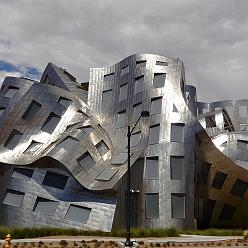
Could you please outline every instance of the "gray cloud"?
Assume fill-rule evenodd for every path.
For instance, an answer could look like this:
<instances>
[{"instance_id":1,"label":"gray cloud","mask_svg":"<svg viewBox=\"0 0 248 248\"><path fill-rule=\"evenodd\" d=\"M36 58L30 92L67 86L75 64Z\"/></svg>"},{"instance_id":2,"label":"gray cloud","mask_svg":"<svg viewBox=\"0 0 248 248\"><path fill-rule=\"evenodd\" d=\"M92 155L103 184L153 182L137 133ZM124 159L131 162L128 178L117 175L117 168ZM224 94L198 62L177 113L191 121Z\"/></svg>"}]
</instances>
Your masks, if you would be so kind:
<instances>
[{"instance_id":1,"label":"gray cloud","mask_svg":"<svg viewBox=\"0 0 248 248\"><path fill-rule=\"evenodd\" d=\"M102 0L88 1L76 0L72 1L64 0L10 0L0 2L0 58L15 65L32 66L42 71L49 61L66 68L70 71L81 81L88 80L90 67L99 67L112 64L133 53L153 53L183 59L187 74L187 82L197 86L200 100L213 100L231 98L248 98L247 93L246 79L248 74L248 58L247 54L248 36L247 30L248 19L247 15L248 1L242 0L153 0L127 0L123 1L113 0Z\"/></svg>"}]
</instances>

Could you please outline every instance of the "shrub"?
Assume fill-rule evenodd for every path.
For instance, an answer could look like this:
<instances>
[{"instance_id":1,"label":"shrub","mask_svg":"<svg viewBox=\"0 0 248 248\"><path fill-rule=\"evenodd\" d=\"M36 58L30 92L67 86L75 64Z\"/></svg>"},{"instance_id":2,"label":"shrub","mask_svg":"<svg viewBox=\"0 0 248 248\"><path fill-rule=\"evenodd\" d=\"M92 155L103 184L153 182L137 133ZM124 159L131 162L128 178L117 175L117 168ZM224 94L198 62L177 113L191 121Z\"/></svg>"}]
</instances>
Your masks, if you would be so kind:
<instances>
[{"instance_id":1,"label":"shrub","mask_svg":"<svg viewBox=\"0 0 248 248\"><path fill-rule=\"evenodd\" d=\"M65 240L62 240L58 243L62 246L67 246L68 244L69 243Z\"/></svg>"}]
</instances>

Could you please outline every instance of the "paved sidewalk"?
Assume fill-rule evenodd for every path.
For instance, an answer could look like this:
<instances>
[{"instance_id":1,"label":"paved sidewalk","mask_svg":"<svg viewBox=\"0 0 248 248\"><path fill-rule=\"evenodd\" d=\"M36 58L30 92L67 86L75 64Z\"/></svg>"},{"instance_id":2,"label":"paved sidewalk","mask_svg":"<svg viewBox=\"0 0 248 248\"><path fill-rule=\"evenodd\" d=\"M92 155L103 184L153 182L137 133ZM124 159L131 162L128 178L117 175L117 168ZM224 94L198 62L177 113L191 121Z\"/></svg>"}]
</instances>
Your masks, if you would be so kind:
<instances>
[{"instance_id":1,"label":"paved sidewalk","mask_svg":"<svg viewBox=\"0 0 248 248\"><path fill-rule=\"evenodd\" d=\"M214 236L192 235L183 235L183 234L179 236L181 237L175 237L157 238L153 237L145 238L133 238L130 240L134 241L155 242L191 242L189 243L196 242L203 242L220 241L237 239L241 239L244 237L240 236ZM28 243L33 242L37 242L41 241L46 242L60 242L61 240L74 241L83 241L81 240L89 241L95 239L101 241L108 241L112 240L118 242L124 242L126 238L118 237L108 237L88 236L53 236L49 237L34 238L26 239L14 239L13 238L12 243L20 242L19 243L27 242ZM4 243L3 239L0 242Z\"/></svg>"}]
</instances>

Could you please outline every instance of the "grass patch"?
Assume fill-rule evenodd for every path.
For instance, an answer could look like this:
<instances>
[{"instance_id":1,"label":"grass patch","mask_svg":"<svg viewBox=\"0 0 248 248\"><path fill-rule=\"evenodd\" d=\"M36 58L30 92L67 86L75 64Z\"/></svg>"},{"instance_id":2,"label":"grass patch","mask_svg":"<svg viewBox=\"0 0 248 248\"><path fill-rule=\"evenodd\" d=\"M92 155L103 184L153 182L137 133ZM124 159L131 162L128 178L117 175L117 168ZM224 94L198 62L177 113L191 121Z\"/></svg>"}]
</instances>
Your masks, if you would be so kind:
<instances>
[{"instance_id":1,"label":"grass patch","mask_svg":"<svg viewBox=\"0 0 248 248\"><path fill-rule=\"evenodd\" d=\"M87 230L72 229L50 228L14 228L0 227L0 239L4 239L7 234L10 233L12 237L16 239L29 238L43 237L48 236L93 236L122 237L126 237L126 230L113 230L112 232L108 232ZM146 228L144 229L136 228L131 229L132 237L175 237L179 236L179 232L174 228L164 229L156 229Z\"/></svg>"},{"instance_id":2,"label":"grass patch","mask_svg":"<svg viewBox=\"0 0 248 248\"><path fill-rule=\"evenodd\" d=\"M179 232L185 234L197 235L214 236L242 236L244 231L245 230L237 229L223 229L209 228L211 229L195 230L183 230Z\"/></svg>"}]
</instances>

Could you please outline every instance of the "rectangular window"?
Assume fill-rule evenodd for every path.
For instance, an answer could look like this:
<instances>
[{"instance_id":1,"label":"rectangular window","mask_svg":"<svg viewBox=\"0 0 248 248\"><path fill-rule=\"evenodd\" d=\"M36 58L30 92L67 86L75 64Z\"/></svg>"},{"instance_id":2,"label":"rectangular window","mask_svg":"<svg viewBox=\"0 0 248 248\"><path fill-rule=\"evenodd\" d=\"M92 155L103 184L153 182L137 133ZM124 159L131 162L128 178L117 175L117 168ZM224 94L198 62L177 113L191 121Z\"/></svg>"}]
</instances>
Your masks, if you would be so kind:
<instances>
[{"instance_id":1,"label":"rectangular window","mask_svg":"<svg viewBox=\"0 0 248 248\"><path fill-rule=\"evenodd\" d=\"M162 99L162 97L158 97L160 98L152 98L151 103L151 115L161 113Z\"/></svg>"},{"instance_id":2,"label":"rectangular window","mask_svg":"<svg viewBox=\"0 0 248 248\"><path fill-rule=\"evenodd\" d=\"M111 73L104 75L104 81L106 82L114 80L114 73Z\"/></svg>"},{"instance_id":3,"label":"rectangular window","mask_svg":"<svg viewBox=\"0 0 248 248\"><path fill-rule=\"evenodd\" d=\"M248 183L242 180L238 179L237 179L233 186L231 190L231 194L241 197L243 197L243 196L245 193L248 187Z\"/></svg>"},{"instance_id":4,"label":"rectangular window","mask_svg":"<svg viewBox=\"0 0 248 248\"><path fill-rule=\"evenodd\" d=\"M21 139L23 134L14 129L8 138L4 145L7 149L12 150L14 150L19 143Z\"/></svg>"},{"instance_id":5,"label":"rectangular window","mask_svg":"<svg viewBox=\"0 0 248 248\"><path fill-rule=\"evenodd\" d=\"M222 172L218 171L217 171L214 178L212 183L212 187L216 188L217 189L221 189L224 183L227 176L228 175Z\"/></svg>"},{"instance_id":6,"label":"rectangular window","mask_svg":"<svg viewBox=\"0 0 248 248\"><path fill-rule=\"evenodd\" d=\"M65 217L66 219L81 223L87 223L87 221L89 217L91 210L90 208L82 207L83 206L70 205Z\"/></svg>"},{"instance_id":7,"label":"rectangular window","mask_svg":"<svg viewBox=\"0 0 248 248\"><path fill-rule=\"evenodd\" d=\"M25 193L21 192L15 190L7 189L7 192L5 198L3 202L5 204L14 206L19 207L20 207L24 198Z\"/></svg>"},{"instance_id":8,"label":"rectangular window","mask_svg":"<svg viewBox=\"0 0 248 248\"><path fill-rule=\"evenodd\" d=\"M26 180L30 180L32 177L34 171L32 169L20 168L14 168L13 170L12 177L21 179Z\"/></svg>"},{"instance_id":9,"label":"rectangular window","mask_svg":"<svg viewBox=\"0 0 248 248\"><path fill-rule=\"evenodd\" d=\"M121 76L125 75L125 74L129 73L129 66L128 65L124 67L121 69Z\"/></svg>"},{"instance_id":10,"label":"rectangular window","mask_svg":"<svg viewBox=\"0 0 248 248\"><path fill-rule=\"evenodd\" d=\"M135 85L134 94L141 92L144 90L144 76L140 76L139 78L138 76L135 80Z\"/></svg>"},{"instance_id":11,"label":"rectangular window","mask_svg":"<svg viewBox=\"0 0 248 248\"><path fill-rule=\"evenodd\" d=\"M55 212L59 202L51 200L39 197L38 196L35 203L34 210L35 212L50 215L54 215Z\"/></svg>"},{"instance_id":12,"label":"rectangular window","mask_svg":"<svg viewBox=\"0 0 248 248\"><path fill-rule=\"evenodd\" d=\"M134 122L137 121L141 114L142 108L142 102L139 103L133 106L133 120Z\"/></svg>"},{"instance_id":13,"label":"rectangular window","mask_svg":"<svg viewBox=\"0 0 248 248\"><path fill-rule=\"evenodd\" d=\"M247 106L239 106L239 117L242 118L247 118Z\"/></svg>"},{"instance_id":14,"label":"rectangular window","mask_svg":"<svg viewBox=\"0 0 248 248\"><path fill-rule=\"evenodd\" d=\"M63 175L53 172L51 172L47 171L42 184L47 186L64 190L66 184L68 179L68 176Z\"/></svg>"},{"instance_id":15,"label":"rectangular window","mask_svg":"<svg viewBox=\"0 0 248 248\"><path fill-rule=\"evenodd\" d=\"M159 137L160 129L160 125L155 125L150 127L149 139L148 144L151 144L149 145L159 143Z\"/></svg>"},{"instance_id":16,"label":"rectangular window","mask_svg":"<svg viewBox=\"0 0 248 248\"><path fill-rule=\"evenodd\" d=\"M122 165L123 164L127 161L128 157L128 154L126 153L120 153L118 154L113 156L112 159L112 164L118 165Z\"/></svg>"},{"instance_id":17,"label":"rectangular window","mask_svg":"<svg viewBox=\"0 0 248 248\"><path fill-rule=\"evenodd\" d=\"M171 123L171 142L178 142L183 143L184 141L184 132L185 124L183 123Z\"/></svg>"},{"instance_id":18,"label":"rectangular window","mask_svg":"<svg viewBox=\"0 0 248 248\"><path fill-rule=\"evenodd\" d=\"M126 110L122 110L124 111L118 112L118 114L116 126L117 128L125 126L126 112Z\"/></svg>"},{"instance_id":19,"label":"rectangular window","mask_svg":"<svg viewBox=\"0 0 248 248\"><path fill-rule=\"evenodd\" d=\"M184 179L184 157L180 156L171 156L170 158L170 162L171 178L173 180L180 180Z\"/></svg>"},{"instance_id":20,"label":"rectangular window","mask_svg":"<svg viewBox=\"0 0 248 248\"><path fill-rule=\"evenodd\" d=\"M157 193L146 193L146 218L159 218L159 194Z\"/></svg>"},{"instance_id":21,"label":"rectangular window","mask_svg":"<svg viewBox=\"0 0 248 248\"><path fill-rule=\"evenodd\" d=\"M54 113L52 111L48 117L46 121L41 129L45 132L50 133L48 134L52 134L55 129L60 121L61 119L61 117L60 117Z\"/></svg>"},{"instance_id":22,"label":"rectangular window","mask_svg":"<svg viewBox=\"0 0 248 248\"><path fill-rule=\"evenodd\" d=\"M67 149L65 150L71 149L75 146L79 144L79 140L76 139L76 138L69 136L65 138L62 142L57 145L58 148L62 148Z\"/></svg>"},{"instance_id":23,"label":"rectangular window","mask_svg":"<svg viewBox=\"0 0 248 248\"><path fill-rule=\"evenodd\" d=\"M206 216L208 220L210 220L212 216L216 202L215 200L207 199L207 216Z\"/></svg>"},{"instance_id":24,"label":"rectangular window","mask_svg":"<svg viewBox=\"0 0 248 248\"><path fill-rule=\"evenodd\" d=\"M154 76L153 84L154 88L159 88L164 87L165 83L166 74L164 73L155 73Z\"/></svg>"},{"instance_id":25,"label":"rectangular window","mask_svg":"<svg viewBox=\"0 0 248 248\"><path fill-rule=\"evenodd\" d=\"M131 147L137 146L139 144L141 136L141 132L138 132L131 135L130 143Z\"/></svg>"},{"instance_id":26,"label":"rectangular window","mask_svg":"<svg viewBox=\"0 0 248 248\"><path fill-rule=\"evenodd\" d=\"M102 103L103 107L107 107L111 106L112 102L112 90L105 90L107 91L103 91L102 96Z\"/></svg>"},{"instance_id":27,"label":"rectangular window","mask_svg":"<svg viewBox=\"0 0 248 248\"><path fill-rule=\"evenodd\" d=\"M72 101L66 98L62 97L60 97L58 101L60 104L67 108L69 107Z\"/></svg>"},{"instance_id":28,"label":"rectangular window","mask_svg":"<svg viewBox=\"0 0 248 248\"><path fill-rule=\"evenodd\" d=\"M234 214L236 210L236 208L230 205L224 204L224 205L221 212L219 217L219 221L231 221Z\"/></svg>"},{"instance_id":29,"label":"rectangular window","mask_svg":"<svg viewBox=\"0 0 248 248\"><path fill-rule=\"evenodd\" d=\"M241 140L237 140L237 148L240 149L245 149L243 150L247 149L247 145L248 141Z\"/></svg>"},{"instance_id":30,"label":"rectangular window","mask_svg":"<svg viewBox=\"0 0 248 248\"><path fill-rule=\"evenodd\" d=\"M145 67L146 65L146 61L144 60L140 60L142 61L136 61L136 68Z\"/></svg>"},{"instance_id":31,"label":"rectangular window","mask_svg":"<svg viewBox=\"0 0 248 248\"><path fill-rule=\"evenodd\" d=\"M206 162L203 162L199 169L199 183L202 184L207 184L208 180L208 177L211 166L211 164Z\"/></svg>"},{"instance_id":32,"label":"rectangular window","mask_svg":"<svg viewBox=\"0 0 248 248\"><path fill-rule=\"evenodd\" d=\"M5 110L5 108L1 107L0 108L0 117L1 117Z\"/></svg>"},{"instance_id":33,"label":"rectangular window","mask_svg":"<svg viewBox=\"0 0 248 248\"><path fill-rule=\"evenodd\" d=\"M156 65L163 66L168 66L168 63L167 62L157 61L156 60Z\"/></svg>"},{"instance_id":34,"label":"rectangular window","mask_svg":"<svg viewBox=\"0 0 248 248\"><path fill-rule=\"evenodd\" d=\"M127 84L122 84L124 85L120 86L120 88L119 101L121 101L127 98L127 91L128 87L127 89Z\"/></svg>"},{"instance_id":35,"label":"rectangular window","mask_svg":"<svg viewBox=\"0 0 248 248\"><path fill-rule=\"evenodd\" d=\"M96 180L107 181L108 181L116 174L118 170L114 169L106 168L108 169L105 169L102 171L101 172L96 178Z\"/></svg>"},{"instance_id":36,"label":"rectangular window","mask_svg":"<svg viewBox=\"0 0 248 248\"><path fill-rule=\"evenodd\" d=\"M159 178L159 162L158 157L147 157L146 160L146 175L147 179L151 179L154 180Z\"/></svg>"},{"instance_id":37,"label":"rectangular window","mask_svg":"<svg viewBox=\"0 0 248 248\"><path fill-rule=\"evenodd\" d=\"M8 90L5 94L4 97L13 98L16 94L19 89L19 88L11 86L9 86Z\"/></svg>"},{"instance_id":38,"label":"rectangular window","mask_svg":"<svg viewBox=\"0 0 248 248\"><path fill-rule=\"evenodd\" d=\"M79 158L77 160L80 165L84 171L88 171L95 163L95 162L89 153L90 152L87 152L85 153Z\"/></svg>"},{"instance_id":39,"label":"rectangular window","mask_svg":"<svg viewBox=\"0 0 248 248\"><path fill-rule=\"evenodd\" d=\"M25 121L29 121L32 120L35 116L36 115L37 115L40 110L42 105L37 102L33 100L29 106L26 110L22 117L22 119L27 120Z\"/></svg>"},{"instance_id":40,"label":"rectangular window","mask_svg":"<svg viewBox=\"0 0 248 248\"><path fill-rule=\"evenodd\" d=\"M172 214L172 218L185 218L185 194L179 193L172 193L171 196L171 204Z\"/></svg>"},{"instance_id":41,"label":"rectangular window","mask_svg":"<svg viewBox=\"0 0 248 248\"><path fill-rule=\"evenodd\" d=\"M43 144L38 142L32 141L30 145L28 147L24 152L24 154L34 155L32 154L35 153Z\"/></svg>"},{"instance_id":42,"label":"rectangular window","mask_svg":"<svg viewBox=\"0 0 248 248\"><path fill-rule=\"evenodd\" d=\"M105 142L102 140L100 142L96 144L96 148L100 155L103 156L109 151L109 149Z\"/></svg>"}]
</instances>

